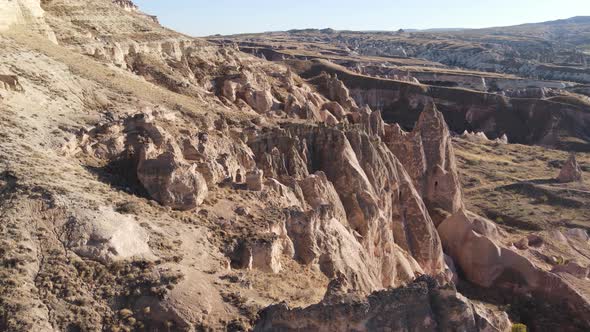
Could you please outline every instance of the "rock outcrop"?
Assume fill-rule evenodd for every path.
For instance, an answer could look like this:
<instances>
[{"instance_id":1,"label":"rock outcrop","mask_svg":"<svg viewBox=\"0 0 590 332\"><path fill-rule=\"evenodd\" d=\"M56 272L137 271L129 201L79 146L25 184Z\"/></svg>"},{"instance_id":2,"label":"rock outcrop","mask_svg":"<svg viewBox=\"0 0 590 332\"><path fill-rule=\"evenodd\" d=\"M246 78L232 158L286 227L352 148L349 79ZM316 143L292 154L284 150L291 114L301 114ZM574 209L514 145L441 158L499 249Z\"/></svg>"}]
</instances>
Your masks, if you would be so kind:
<instances>
[{"instance_id":1,"label":"rock outcrop","mask_svg":"<svg viewBox=\"0 0 590 332\"><path fill-rule=\"evenodd\" d=\"M249 190L256 191L261 191L263 188L263 172L259 170L255 170L248 172L246 175L246 185Z\"/></svg>"},{"instance_id":2,"label":"rock outcrop","mask_svg":"<svg viewBox=\"0 0 590 332\"><path fill-rule=\"evenodd\" d=\"M301 262L317 264L329 277L333 277L339 272L344 274L357 289L367 291L400 284L413 278L416 273L439 275L445 270L439 239L429 214L420 196L402 165L384 144L357 130L343 131L333 128L294 125L267 134L250 143L257 160L258 166L266 175L301 188L305 204L311 207L306 211L294 210L289 213L287 228L295 246L295 255Z\"/></svg>"},{"instance_id":3,"label":"rock outcrop","mask_svg":"<svg viewBox=\"0 0 590 332\"><path fill-rule=\"evenodd\" d=\"M328 98L338 103L344 107L349 109L352 108L356 108L357 106L356 102L351 98L349 89L345 85L342 81L338 79L337 75L332 76L327 76L326 88L326 93Z\"/></svg>"},{"instance_id":4,"label":"rock outcrop","mask_svg":"<svg viewBox=\"0 0 590 332\"><path fill-rule=\"evenodd\" d=\"M323 122L330 126L334 126L343 121L350 112L357 109L356 105L350 97L344 84L336 78L330 78L330 94L325 97L312 90L308 85L303 83L288 69L286 74L280 73L284 78L276 81L272 77L279 75L276 68L272 76L264 76L258 75L253 72L256 68L247 69L242 68L238 74L225 76L218 79L216 92L222 101L231 103L241 108L244 104L252 110L259 114L274 117L286 117L311 120L315 122Z\"/></svg>"},{"instance_id":5,"label":"rock outcrop","mask_svg":"<svg viewBox=\"0 0 590 332\"><path fill-rule=\"evenodd\" d=\"M23 91L23 87L22 86L19 82L18 76L14 75L0 75L0 89L6 90L9 91Z\"/></svg>"},{"instance_id":6,"label":"rock outcrop","mask_svg":"<svg viewBox=\"0 0 590 332\"><path fill-rule=\"evenodd\" d=\"M574 262L567 263L555 261L556 267L547 269L547 261L551 262L552 255L541 237L532 235L527 238L527 246L519 244L521 252L511 244L506 244L507 235L489 220L466 211L459 211L445 220L437 227L445 252L451 256L468 281L485 288L495 287L499 291L507 291L514 295L535 294L538 300L554 305L568 304L567 310L577 317L585 317L590 313L590 302L584 292L577 291L577 283L587 283L587 267ZM588 250L588 241L576 243L572 240L567 240L561 233L557 232L558 243L553 243L550 248L566 248L578 252ZM590 326L590 321L586 318L577 321L578 326ZM562 276L558 273L564 273L570 276Z\"/></svg>"},{"instance_id":7,"label":"rock outcrop","mask_svg":"<svg viewBox=\"0 0 590 332\"><path fill-rule=\"evenodd\" d=\"M505 134L494 140L490 140L485 133L481 132L470 132L466 130L460 135L460 138L476 143L481 143L494 142L498 144L507 144L509 143L507 135Z\"/></svg>"},{"instance_id":8,"label":"rock outcrop","mask_svg":"<svg viewBox=\"0 0 590 332\"><path fill-rule=\"evenodd\" d=\"M139 10L137 6L130 0L113 0L113 3L119 6L125 10L128 11L132 12L136 12Z\"/></svg>"},{"instance_id":9,"label":"rock outcrop","mask_svg":"<svg viewBox=\"0 0 590 332\"><path fill-rule=\"evenodd\" d=\"M243 242L236 248L232 258L232 266L236 268L245 269L255 269L271 273L279 273L282 269L281 259L282 255L293 256L293 245L289 238L281 239L275 234L271 234L264 238L255 239Z\"/></svg>"},{"instance_id":10,"label":"rock outcrop","mask_svg":"<svg viewBox=\"0 0 590 332\"><path fill-rule=\"evenodd\" d=\"M526 279L535 279L537 271L525 258L507 249L503 249L497 244L500 236L497 227L490 221L469 212L460 211L445 220L437 227L446 252L452 257L465 274L467 279L484 287L491 287L496 279L503 273L506 267L515 268ZM537 283L536 279L532 283Z\"/></svg>"},{"instance_id":11,"label":"rock outcrop","mask_svg":"<svg viewBox=\"0 0 590 332\"><path fill-rule=\"evenodd\" d=\"M354 295L343 294L335 301L333 295L320 303L306 308L291 309L284 303L271 306L263 310L255 326L254 331L383 331L491 331L500 332L509 331L511 324L505 313L494 313L495 318L490 317L488 312L484 312L460 294L451 286L443 287L437 286L434 280L427 278L420 278L406 287L382 291L371 294L368 298L360 298Z\"/></svg>"},{"instance_id":12,"label":"rock outcrop","mask_svg":"<svg viewBox=\"0 0 590 332\"><path fill-rule=\"evenodd\" d=\"M412 133L406 133L397 125L387 126L384 138L387 145L400 160L409 172L416 187L423 198L430 211L434 214L438 208L452 214L463 208L462 192L457 171L454 152L449 131L443 116L436 108L433 103L428 103L423 111ZM442 220L436 219L437 224Z\"/></svg>"},{"instance_id":13,"label":"rock outcrop","mask_svg":"<svg viewBox=\"0 0 590 332\"><path fill-rule=\"evenodd\" d=\"M185 210L193 209L202 203L206 196L208 191L206 182L202 175L198 172L196 165L190 165L173 153L169 152L164 152L157 154L150 155L149 146L144 148L141 153L137 170L138 178L151 197L163 205L172 207L173 209Z\"/></svg>"},{"instance_id":14,"label":"rock outcrop","mask_svg":"<svg viewBox=\"0 0 590 332\"><path fill-rule=\"evenodd\" d=\"M582 170L576 159L575 154L571 154L568 159L563 166L557 178L558 181L562 183L581 182L583 181L583 175Z\"/></svg>"},{"instance_id":15,"label":"rock outcrop","mask_svg":"<svg viewBox=\"0 0 590 332\"><path fill-rule=\"evenodd\" d=\"M152 260L155 258L148 244L149 240L149 236L145 230L131 217L122 215L112 210L112 208L102 207L97 211L91 214L87 211L80 211L76 217L72 217L68 222L67 227L71 232L68 239L68 243L78 255L106 263L132 259Z\"/></svg>"},{"instance_id":16,"label":"rock outcrop","mask_svg":"<svg viewBox=\"0 0 590 332\"><path fill-rule=\"evenodd\" d=\"M34 31L46 37L53 42L57 43L56 37L53 31L45 21L44 17L45 13L41 6L41 0L2 0L0 3L0 31L6 30L12 27L20 27L30 31Z\"/></svg>"},{"instance_id":17,"label":"rock outcrop","mask_svg":"<svg viewBox=\"0 0 590 332\"><path fill-rule=\"evenodd\" d=\"M137 177L151 197L163 205L169 206L175 209L184 210L192 209L200 205L208 193L207 183L195 164L191 164L185 160L180 148L174 139L162 128L154 124L153 119L149 114L139 114L127 123L126 130L131 133L127 139L129 145L128 152L137 156Z\"/></svg>"},{"instance_id":18,"label":"rock outcrop","mask_svg":"<svg viewBox=\"0 0 590 332\"><path fill-rule=\"evenodd\" d=\"M172 113L147 111L138 113L123 120L102 125L87 131L83 131L64 146L63 152L70 155L83 154L111 162L126 161L135 169L129 172L136 176L141 185L153 199L166 206L180 210L190 210L200 205L207 196L208 187L229 179L233 181L238 174L244 174L254 166L250 151L244 145L219 136L209 138L208 134L174 136L160 125L175 121ZM255 190L262 190L262 174L251 172L248 184Z\"/></svg>"},{"instance_id":19,"label":"rock outcrop","mask_svg":"<svg viewBox=\"0 0 590 332\"><path fill-rule=\"evenodd\" d=\"M298 68L298 73L307 79L325 95L326 77L337 76L349 90L349 94L359 107L368 106L372 109L381 111L382 116L386 123L396 123L405 129L414 127L424 106L431 102L435 103L439 111L443 113L450 130L457 133L468 131L484 132L488 137L501 137L505 133L512 143L567 147L568 143L561 139L565 136L577 137L585 141L588 137L587 124L590 120L587 103L576 97L555 99L513 98L504 95L440 86L430 86L356 74L345 68L323 61L303 61L293 61L293 68Z\"/></svg>"},{"instance_id":20,"label":"rock outcrop","mask_svg":"<svg viewBox=\"0 0 590 332\"><path fill-rule=\"evenodd\" d=\"M584 280L590 277L590 266L583 266L576 262L568 262L563 265L558 265L553 268L550 272L557 273L566 273L571 275L579 279Z\"/></svg>"}]
</instances>

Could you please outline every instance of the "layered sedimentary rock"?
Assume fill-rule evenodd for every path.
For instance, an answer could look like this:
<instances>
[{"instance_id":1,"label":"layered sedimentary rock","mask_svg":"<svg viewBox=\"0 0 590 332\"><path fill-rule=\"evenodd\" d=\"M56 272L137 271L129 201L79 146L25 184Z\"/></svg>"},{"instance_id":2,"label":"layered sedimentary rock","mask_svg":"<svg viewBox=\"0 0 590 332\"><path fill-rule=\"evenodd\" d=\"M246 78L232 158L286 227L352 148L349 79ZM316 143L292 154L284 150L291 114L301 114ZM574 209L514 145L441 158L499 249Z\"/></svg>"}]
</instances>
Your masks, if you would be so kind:
<instances>
[{"instance_id":1,"label":"layered sedimentary rock","mask_svg":"<svg viewBox=\"0 0 590 332\"><path fill-rule=\"evenodd\" d=\"M498 29L481 30L479 36L459 33L455 34L449 32L438 34L424 33L408 34L404 33L375 35L369 38L370 33L351 32L339 34L339 44L353 48L359 53L365 55L391 56L396 57L400 56L426 59L439 63L490 72L510 73L549 80L556 80L588 82L589 76L584 67L587 55L576 55L574 44L580 43L578 29L585 31L585 17L553 22L540 23L538 27L530 25L531 31L540 30L545 32L544 39L539 40L534 32L530 34L516 27L509 27ZM555 52L554 45L565 41L573 43L568 47L564 47L561 52ZM571 32L565 35L558 27L566 25ZM309 35L301 34L300 38L309 38ZM520 38L511 39L511 37L518 34ZM449 44L455 45L452 49L448 49ZM300 37L295 33L294 39ZM572 67L571 62L577 63ZM565 65L570 61L570 66ZM502 37L491 37L497 35Z\"/></svg>"},{"instance_id":2,"label":"layered sedimentary rock","mask_svg":"<svg viewBox=\"0 0 590 332\"><path fill-rule=\"evenodd\" d=\"M523 91L532 88L537 91L548 89L563 89L567 87L567 83L559 82L545 81L530 79L509 78L490 76L485 76L484 72L481 76L473 74L447 73L444 72L440 73L429 71L417 72L410 72L410 75L416 78L420 83L432 85L440 85L452 87L459 87L477 90L484 92L491 92L508 90L519 91Z\"/></svg>"},{"instance_id":3,"label":"layered sedimentary rock","mask_svg":"<svg viewBox=\"0 0 590 332\"><path fill-rule=\"evenodd\" d=\"M587 295L577 293L575 284L568 281L568 277L558 277L550 273L541 257L550 257L552 250L545 247L540 237L531 235L526 241L531 243L531 251L520 252L511 246L504 231L488 220L465 210L454 154L449 141L450 136L442 115L431 106L423 111L413 132L408 134L402 131L397 125L385 127L385 141L408 168L415 171L418 189L422 182L424 200L434 219L445 251L460 269L467 280L485 288L496 287L507 289L516 294L531 292L553 304L568 301L572 303L570 307L578 317L590 309ZM567 273L585 283L588 262L568 264L552 270ZM586 251L589 243L564 241L574 250ZM587 319L576 324L588 325ZM411 167L418 164L417 168Z\"/></svg>"},{"instance_id":4,"label":"layered sedimentary rock","mask_svg":"<svg viewBox=\"0 0 590 332\"><path fill-rule=\"evenodd\" d=\"M372 112L367 108L357 109L349 114L358 127L293 124L267 128L248 136L248 147L239 144L237 151L230 147L232 140L197 128L176 136L167 131L173 130L174 116L163 113L154 118L150 113L134 116L93 130L78 137L73 151L80 151L111 160L117 156L137 156L137 177L153 198L166 205L181 209L196 207L200 202L194 195L200 193L198 188L184 186L190 178L180 177L182 187L167 179L176 179L175 172L184 172L184 166L200 173L207 184L214 187L227 178L238 183L245 181L245 188L256 191L277 193L286 208L284 226L287 240L276 237L260 238L246 242L235 250L234 267L256 269L271 273L281 273L283 255L294 258L301 264L314 266L330 278L345 276L354 291L366 294L374 290L405 284L423 273L438 276L441 281L448 281L453 277L445 265L440 241L428 209L435 211L445 249L469 280L484 287L493 285L518 262L523 266L519 273L525 275L531 289L540 291L539 280L556 283L572 302L583 307L585 303L566 283L536 271L536 267L525 258L497 244L497 231L492 227L473 231L466 221L463 228L451 223L455 215L469 217L463 210L461 192L448 130L441 113L432 105L424 110L413 133L405 133L399 127L384 124L379 112ZM142 178L141 162L150 158L157 161L157 172L148 171L147 175L165 172L164 176ZM168 154L172 156L174 163L161 163L159 157ZM480 253L486 258L479 262L465 252ZM171 200L159 197L161 193L170 194ZM577 269L570 266L569 271L582 275ZM512 285L516 281L510 280L505 284ZM499 247L500 254L493 256ZM218 124L218 129L228 125Z\"/></svg>"},{"instance_id":5,"label":"layered sedimentary rock","mask_svg":"<svg viewBox=\"0 0 590 332\"><path fill-rule=\"evenodd\" d=\"M118 66L137 71L146 71L162 83L167 79L173 81L173 84L180 84L187 80L187 76L179 83L176 78L171 77L171 71L158 68L161 63L153 60L165 59L173 62L181 60L184 51L190 47L197 47L207 45L199 40L173 33L159 25L156 17L142 13L131 0L102 0L89 2L84 0L57 0L43 3L43 7L46 12L46 20L49 26L55 31L57 40L65 46L80 53L92 56L99 60L112 62ZM127 33L138 32L134 38L128 38ZM104 15L109 15L108 24L105 24ZM177 70L187 72L181 65Z\"/></svg>"},{"instance_id":6,"label":"layered sedimentary rock","mask_svg":"<svg viewBox=\"0 0 590 332\"><path fill-rule=\"evenodd\" d=\"M0 31L6 30L12 27L26 27L27 30L37 32L45 36L52 41L57 43L55 34L45 21L44 17L45 13L41 6L41 0L2 0L0 3Z\"/></svg>"},{"instance_id":7,"label":"layered sedimentary rock","mask_svg":"<svg viewBox=\"0 0 590 332\"><path fill-rule=\"evenodd\" d=\"M130 0L113 0L113 3L119 6L125 10L127 11L134 12L138 11L138 7Z\"/></svg>"},{"instance_id":8,"label":"layered sedimentary rock","mask_svg":"<svg viewBox=\"0 0 590 332\"><path fill-rule=\"evenodd\" d=\"M303 330L316 331L494 331L499 332L508 331L511 325L505 313L492 315L477 307L450 286L443 287L437 286L434 280L427 278L420 278L406 287L382 291L371 294L368 298L359 298L353 295L344 293L337 296L333 294L326 294L326 298L321 303L305 308L291 309L284 303L269 307L260 313L260 317L253 331L299 331Z\"/></svg>"},{"instance_id":9,"label":"layered sedimentary rock","mask_svg":"<svg viewBox=\"0 0 590 332\"><path fill-rule=\"evenodd\" d=\"M358 289L369 290L396 285L408 280L417 272L437 275L443 272L444 266L439 240L427 210L410 178L399 161L384 144L357 130L343 131L323 127L303 126L289 126L261 137L250 144L257 159L258 166L263 170L265 175L282 180L286 183L299 183L305 201L311 208L307 211L291 211L287 224L289 235L294 241L296 258L305 263L316 263L328 276L333 277L338 272L344 273Z\"/></svg>"},{"instance_id":10,"label":"layered sedimentary rock","mask_svg":"<svg viewBox=\"0 0 590 332\"><path fill-rule=\"evenodd\" d=\"M386 123L397 123L404 129L414 128L420 113L429 103L434 102L438 110L443 113L450 130L461 134L464 130L482 132L493 139L507 135L512 143L549 145L563 147L567 147L567 143L562 141L562 136L578 137L586 141L590 135L587 129L589 120L586 103L577 101L579 98L544 99L522 98L512 98L504 95L478 92L470 90L418 84L384 79L360 75L325 61L291 61L292 65L304 77L309 78L311 83L319 87L320 91L324 91L329 81L327 78L336 75L347 87L351 96L360 107L367 106L374 110L380 110Z\"/></svg>"},{"instance_id":11,"label":"layered sedimentary rock","mask_svg":"<svg viewBox=\"0 0 590 332\"><path fill-rule=\"evenodd\" d=\"M110 161L130 160L131 171L150 197L163 205L182 210L191 209L200 205L206 196L208 186L214 187L226 179L240 183L245 180L245 188L251 191L273 191L281 194L276 198L284 201L286 238L279 241L275 237L245 242L234 250L232 261L240 268L253 268L276 273L281 272L281 255L294 256L300 263L317 266L327 276L346 275L356 290L366 293L385 287L401 285L424 273L436 276L443 282L453 278L445 264L438 235L421 196L403 166L384 143L360 129L347 130L309 125L289 125L283 129L272 129L248 142L251 150L239 146L230 148L231 140L223 139L213 144L214 136L205 134L173 136L166 128L173 128L174 114L162 110L145 112L82 132L63 148L68 155L85 155ZM366 130L381 134L378 113L374 113ZM425 126L424 131L432 131L432 137L437 136L433 128ZM257 170L250 158L256 159Z\"/></svg>"}]
</instances>

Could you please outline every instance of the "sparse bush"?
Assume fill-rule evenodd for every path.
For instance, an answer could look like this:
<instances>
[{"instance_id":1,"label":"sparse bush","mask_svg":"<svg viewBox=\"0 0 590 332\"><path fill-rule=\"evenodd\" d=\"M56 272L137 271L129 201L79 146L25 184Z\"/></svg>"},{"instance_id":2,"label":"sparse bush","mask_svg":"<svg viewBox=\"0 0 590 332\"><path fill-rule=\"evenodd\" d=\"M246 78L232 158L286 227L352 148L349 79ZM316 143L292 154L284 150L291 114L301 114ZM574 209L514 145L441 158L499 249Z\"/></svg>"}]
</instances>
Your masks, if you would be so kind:
<instances>
[{"instance_id":1,"label":"sparse bush","mask_svg":"<svg viewBox=\"0 0 590 332\"><path fill-rule=\"evenodd\" d=\"M517 323L518 324L513 324L511 332L526 332L528 331L527 326L523 324Z\"/></svg>"},{"instance_id":2,"label":"sparse bush","mask_svg":"<svg viewBox=\"0 0 590 332\"><path fill-rule=\"evenodd\" d=\"M556 256L558 257L555 257L556 265L565 265L566 262L565 261L564 257L560 256Z\"/></svg>"},{"instance_id":3,"label":"sparse bush","mask_svg":"<svg viewBox=\"0 0 590 332\"><path fill-rule=\"evenodd\" d=\"M133 214L138 215L141 210L141 209L137 203L127 201L129 202L124 202L117 205L115 211L122 214Z\"/></svg>"}]
</instances>

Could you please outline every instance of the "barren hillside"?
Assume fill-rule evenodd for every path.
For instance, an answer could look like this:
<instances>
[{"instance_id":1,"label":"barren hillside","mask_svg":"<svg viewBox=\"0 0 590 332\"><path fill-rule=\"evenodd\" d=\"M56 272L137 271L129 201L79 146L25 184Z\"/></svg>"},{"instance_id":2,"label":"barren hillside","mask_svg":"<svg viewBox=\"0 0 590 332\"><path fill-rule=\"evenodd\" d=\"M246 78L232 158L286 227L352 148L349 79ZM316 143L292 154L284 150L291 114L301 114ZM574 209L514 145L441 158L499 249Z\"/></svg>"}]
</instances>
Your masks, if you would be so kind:
<instances>
[{"instance_id":1,"label":"barren hillside","mask_svg":"<svg viewBox=\"0 0 590 332\"><path fill-rule=\"evenodd\" d=\"M198 39L169 30L128 0L0 0L0 331L510 331L513 324L524 323L533 331L585 331L590 329L590 248L587 174L590 167L590 104L581 81L556 71L549 77L507 68L490 73L481 68L408 53L400 57L380 39L400 38L419 46L432 35L381 34L361 39L373 45L357 44L355 32L313 31ZM457 33L448 38L468 48L470 35ZM449 45L432 51L451 55L453 46ZM579 43L573 37L563 49Z\"/></svg>"}]
</instances>

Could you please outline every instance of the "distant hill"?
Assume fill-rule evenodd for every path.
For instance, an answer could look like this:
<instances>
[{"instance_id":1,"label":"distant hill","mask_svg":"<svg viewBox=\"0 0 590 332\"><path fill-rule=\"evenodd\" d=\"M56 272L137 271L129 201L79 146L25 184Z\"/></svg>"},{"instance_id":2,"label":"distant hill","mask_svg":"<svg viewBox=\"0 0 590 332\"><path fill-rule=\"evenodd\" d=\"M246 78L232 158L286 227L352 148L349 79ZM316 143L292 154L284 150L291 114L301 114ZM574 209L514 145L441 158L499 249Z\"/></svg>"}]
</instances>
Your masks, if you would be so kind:
<instances>
[{"instance_id":1,"label":"distant hill","mask_svg":"<svg viewBox=\"0 0 590 332\"><path fill-rule=\"evenodd\" d=\"M468 31L468 33L481 34L487 34L530 37L543 39L558 43L562 47L581 47L585 48L590 46L590 16L578 16L572 18L536 23L530 23L512 26L502 27L497 27L473 30Z\"/></svg>"},{"instance_id":2,"label":"distant hill","mask_svg":"<svg viewBox=\"0 0 590 332\"><path fill-rule=\"evenodd\" d=\"M430 29L403 29L404 31L409 32L454 32L468 30L472 30L468 28L432 28Z\"/></svg>"}]
</instances>

